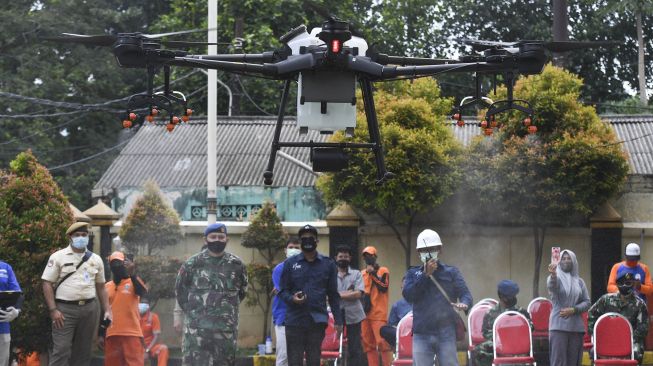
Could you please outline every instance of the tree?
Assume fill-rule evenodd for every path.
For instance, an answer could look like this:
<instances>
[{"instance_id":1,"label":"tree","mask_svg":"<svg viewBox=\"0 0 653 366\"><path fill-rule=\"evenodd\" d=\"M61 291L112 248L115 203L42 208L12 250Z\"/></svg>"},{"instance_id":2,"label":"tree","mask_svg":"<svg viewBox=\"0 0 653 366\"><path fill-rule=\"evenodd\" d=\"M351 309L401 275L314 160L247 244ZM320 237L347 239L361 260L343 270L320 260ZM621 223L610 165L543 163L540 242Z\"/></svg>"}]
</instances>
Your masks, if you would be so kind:
<instances>
[{"instance_id":1,"label":"tree","mask_svg":"<svg viewBox=\"0 0 653 366\"><path fill-rule=\"evenodd\" d=\"M179 225L180 220L178 215L174 209L165 201L157 185L154 181L147 181L144 185L144 194L134 204L123 224L119 233L123 245L135 254L148 255L157 254L164 248L176 245L181 238L181 231Z\"/></svg>"},{"instance_id":2,"label":"tree","mask_svg":"<svg viewBox=\"0 0 653 366\"><path fill-rule=\"evenodd\" d=\"M90 0L83 2L74 0L40 1L17 0L1 3L0 14L5 20L0 26L0 32L4 35L0 41L0 131L0 166L6 166L16 154L29 148L42 164L50 168L73 162L77 163L51 171L52 175L64 192L77 207L92 206L90 190L118 153L117 148L87 160L83 159L115 146L132 135L126 131L123 135L120 116L126 109L126 97L146 90L145 70L119 68L109 48L46 42L37 37L65 32L88 34L100 34L116 32L147 32L152 17L167 12L167 0L143 1Z\"/></svg>"},{"instance_id":3,"label":"tree","mask_svg":"<svg viewBox=\"0 0 653 366\"><path fill-rule=\"evenodd\" d=\"M21 315L12 324L12 344L26 353L34 351L45 352L50 342L50 330L51 324L41 288L40 276L51 253L68 245L68 239L64 232L74 219L67 200L47 170L37 162L30 150L19 154L10 164L9 170L0 170L0 218L0 258L12 266L27 301L23 303Z\"/></svg>"},{"instance_id":4,"label":"tree","mask_svg":"<svg viewBox=\"0 0 653 366\"><path fill-rule=\"evenodd\" d=\"M275 258L283 249L286 243L287 235L284 231L280 219L277 214L275 205L269 201L264 203L262 207L253 218L247 229L243 234L241 239L241 243L244 247L249 248L256 249L264 259L266 263L258 263L254 262L247 265L247 269L250 280L249 290L247 296L247 305L252 306L258 306L263 312L265 321L263 323L263 339L269 335L269 318L272 296L273 285L271 276Z\"/></svg>"},{"instance_id":5,"label":"tree","mask_svg":"<svg viewBox=\"0 0 653 366\"><path fill-rule=\"evenodd\" d=\"M471 194L475 194L479 204L492 212L494 217L505 223L529 226L533 232L535 264L533 279L533 297L539 296L539 275L542 261L544 240L547 229L557 225L570 225L585 221L595 209L619 191L626 178L629 169L626 158L614 133L608 125L600 120L593 107L581 105L578 100L582 86L581 78L548 64L542 74L523 78L517 81L515 88L515 98L529 100L536 113L534 123L537 129L537 134L529 134L522 121L525 116L519 112L512 112L496 117L505 125L491 137L479 137L471 146L465 165L465 185ZM494 98L505 99L506 88L500 88Z\"/></svg>"},{"instance_id":6,"label":"tree","mask_svg":"<svg viewBox=\"0 0 653 366\"><path fill-rule=\"evenodd\" d=\"M649 0L621 0L619 1L612 1L612 4L604 10L603 14L607 14L616 12L627 13L631 13L634 15L636 22L637 43L638 55L637 63L638 67L638 81L640 100L641 105L644 106L648 105L648 99L646 89L645 60L645 53L646 45L644 41L644 37L643 16L653 14L653 3Z\"/></svg>"},{"instance_id":7,"label":"tree","mask_svg":"<svg viewBox=\"0 0 653 366\"><path fill-rule=\"evenodd\" d=\"M170 299L175 298L175 283L178 272L183 262L176 258L157 256L136 256L135 261L139 276L145 281L148 288L148 298L150 302L150 307L153 311L159 299Z\"/></svg>"},{"instance_id":8,"label":"tree","mask_svg":"<svg viewBox=\"0 0 653 366\"><path fill-rule=\"evenodd\" d=\"M318 179L317 186L323 193L327 204L334 205L342 201L365 212L379 215L390 227L404 250L406 267L410 266L412 231L415 217L438 205L453 192L460 179L458 164L462 149L449 128L442 122L451 109L451 99L440 98L440 90L436 82L429 77L411 82L403 81L381 84L376 94L378 116L387 169L397 176L381 185L375 185L376 170L372 152L367 149L350 151L349 166L340 172L325 174ZM358 124L353 138L345 138L343 134L335 134L331 141L368 142L366 123L362 103L358 103ZM406 231L401 231L403 224Z\"/></svg>"}]
</instances>

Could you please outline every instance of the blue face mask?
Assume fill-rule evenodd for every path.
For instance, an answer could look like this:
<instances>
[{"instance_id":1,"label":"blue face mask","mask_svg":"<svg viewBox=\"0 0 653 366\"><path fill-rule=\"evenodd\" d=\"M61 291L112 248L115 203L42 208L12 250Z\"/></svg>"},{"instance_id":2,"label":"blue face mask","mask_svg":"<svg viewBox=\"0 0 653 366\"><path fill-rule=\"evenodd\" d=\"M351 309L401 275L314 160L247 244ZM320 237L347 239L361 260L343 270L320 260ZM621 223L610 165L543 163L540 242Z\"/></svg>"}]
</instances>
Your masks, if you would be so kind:
<instances>
[{"instance_id":1,"label":"blue face mask","mask_svg":"<svg viewBox=\"0 0 653 366\"><path fill-rule=\"evenodd\" d=\"M87 247L89 239L87 238L89 237L74 237L72 240L72 247L79 250L84 249Z\"/></svg>"},{"instance_id":2,"label":"blue face mask","mask_svg":"<svg viewBox=\"0 0 653 366\"><path fill-rule=\"evenodd\" d=\"M149 310L149 304L145 303L139 303L139 312L142 316L143 315Z\"/></svg>"}]
</instances>

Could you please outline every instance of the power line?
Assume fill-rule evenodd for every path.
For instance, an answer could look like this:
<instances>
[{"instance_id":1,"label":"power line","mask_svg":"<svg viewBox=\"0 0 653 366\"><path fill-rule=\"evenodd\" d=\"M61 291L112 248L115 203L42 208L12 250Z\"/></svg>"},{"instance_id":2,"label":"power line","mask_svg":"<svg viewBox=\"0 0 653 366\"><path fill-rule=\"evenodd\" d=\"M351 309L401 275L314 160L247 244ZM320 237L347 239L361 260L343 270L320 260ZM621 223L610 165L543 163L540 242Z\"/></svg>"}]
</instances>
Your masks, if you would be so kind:
<instances>
[{"instance_id":1,"label":"power line","mask_svg":"<svg viewBox=\"0 0 653 366\"><path fill-rule=\"evenodd\" d=\"M43 129L36 131L33 133L29 135L21 137L17 137L13 139L3 142L0 143L0 146L9 144L15 142L24 140L37 135L41 133L46 131L63 127L72 123L78 120L84 116L78 116L61 124ZM83 112L87 112L89 111L85 111Z\"/></svg>"},{"instance_id":2,"label":"power line","mask_svg":"<svg viewBox=\"0 0 653 366\"><path fill-rule=\"evenodd\" d=\"M60 169L81 163L94 159L98 157L114 150L124 145L130 141L133 137L133 136L128 139L118 144L104 150L100 152L81 159L64 164L53 167L47 170L52 171Z\"/></svg>"},{"instance_id":3,"label":"power line","mask_svg":"<svg viewBox=\"0 0 653 366\"><path fill-rule=\"evenodd\" d=\"M254 106L258 110L266 115L270 116L274 116L275 114L270 113L261 108L250 96L247 92L245 88L240 79L240 77L236 76L235 78L239 84L243 93L249 100Z\"/></svg>"},{"instance_id":4,"label":"power line","mask_svg":"<svg viewBox=\"0 0 653 366\"><path fill-rule=\"evenodd\" d=\"M75 109L75 111L67 112L62 112L47 114L32 114L0 115L0 118L18 118L25 119L51 117L76 114L88 111L96 110L113 113L123 113L124 110L109 108L107 106L129 100L133 95L100 103L87 104L56 101L40 98L26 96L18 94L0 91L0 97L20 100L35 104L45 105L57 108ZM171 86L199 72L198 70L193 70L170 82ZM162 85L153 90L163 89Z\"/></svg>"}]
</instances>

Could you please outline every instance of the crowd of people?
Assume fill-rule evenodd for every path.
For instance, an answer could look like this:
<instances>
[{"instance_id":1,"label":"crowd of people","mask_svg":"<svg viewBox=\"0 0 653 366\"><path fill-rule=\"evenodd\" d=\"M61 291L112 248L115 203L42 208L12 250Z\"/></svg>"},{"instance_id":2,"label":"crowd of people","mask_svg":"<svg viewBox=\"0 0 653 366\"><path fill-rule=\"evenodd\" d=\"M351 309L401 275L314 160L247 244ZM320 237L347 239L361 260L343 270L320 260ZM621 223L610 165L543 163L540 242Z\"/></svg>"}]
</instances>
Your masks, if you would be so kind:
<instances>
[{"instance_id":1,"label":"crowd of people","mask_svg":"<svg viewBox=\"0 0 653 366\"><path fill-rule=\"evenodd\" d=\"M402 298L389 308L390 271L378 261L381 257L374 246L366 246L361 253L365 266L359 271L351 260L356 254L350 246L338 245L333 259L318 252L318 230L306 224L285 244L286 259L275 267L272 273L274 289L272 312L276 341L276 366L320 366L321 346L330 317L337 333L346 332L348 365L391 366L397 324L403 317L412 312L412 357L415 366L433 366L435 358L440 366L458 365L456 342L460 337L461 315L469 311L474 302L460 269L442 261L443 242L434 230L425 230L417 236L416 251L422 264L408 269L401 281ZM158 315L150 310L146 282L138 276L133 256L117 251L108 258L111 280L105 283L104 265L101 258L87 249L89 224L78 222L70 226L66 233L71 244L50 256L42 275L42 288L52 325L52 345L48 353L49 365L90 365L94 338L104 353L105 366L144 365L152 360L159 366L167 365L169 354L167 346L160 341L161 328ZM227 226L216 222L205 229L203 249L182 264L175 283L176 303L174 327L182 333L183 365L234 365L237 347L239 307L247 292L248 282L246 267L241 259L225 250L228 243ZM632 325L635 357L641 364L649 322L646 300L653 296L653 285L648 267L640 262L640 248L636 243L627 244L624 260L612 268L606 294L592 305L574 251L561 250L559 261L548 265L547 287L553 306L549 323L549 351L551 366L581 365L583 350L583 336L587 330L582 314L587 312L590 332L603 313L615 312L624 316ZM484 315L482 330L485 341L477 345L472 353L476 365L491 365L493 357L493 323L505 311L517 311L529 320L529 313L517 305L518 284L508 279L499 282L497 289L498 303ZM13 306L0 308L0 366L8 366L10 351L10 323L19 316L23 298L18 296ZM20 284L9 264L0 261L0 292L20 292Z\"/></svg>"}]
</instances>

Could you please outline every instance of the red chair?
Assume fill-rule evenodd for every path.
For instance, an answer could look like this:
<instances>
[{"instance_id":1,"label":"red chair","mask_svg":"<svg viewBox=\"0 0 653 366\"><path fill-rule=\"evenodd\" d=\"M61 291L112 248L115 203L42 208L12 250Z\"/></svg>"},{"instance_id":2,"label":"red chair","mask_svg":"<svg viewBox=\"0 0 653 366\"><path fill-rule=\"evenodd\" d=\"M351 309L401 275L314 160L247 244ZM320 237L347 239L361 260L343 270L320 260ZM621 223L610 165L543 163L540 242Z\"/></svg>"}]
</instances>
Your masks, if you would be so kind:
<instances>
[{"instance_id":1,"label":"red chair","mask_svg":"<svg viewBox=\"0 0 653 366\"><path fill-rule=\"evenodd\" d=\"M532 349L532 338L530 325L528 319L521 313L514 311L506 311L498 316L493 325L493 340L494 356L493 365L506 364L529 364L536 365Z\"/></svg>"},{"instance_id":2,"label":"red chair","mask_svg":"<svg viewBox=\"0 0 653 366\"><path fill-rule=\"evenodd\" d=\"M399 322L397 326L396 340L396 349L395 358L392 363L392 365L413 365L412 354L412 345L413 335L412 331L413 321L413 313L409 311Z\"/></svg>"},{"instance_id":3,"label":"red chair","mask_svg":"<svg viewBox=\"0 0 653 366\"><path fill-rule=\"evenodd\" d=\"M498 300L491 298L484 298L477 302L473 307L479 306L482 305L488 305L492 307L493 307L498 304Z\"/></svg>"},{"instance_id":4,"label":"red chair","mask_svg":"<svg viewBox=\"0 0 653 366\"><path fill-rule=\"evenodd\" d=\"M321 360L334 360L334 366L338 366L338 361L343 359L343 339L344 335L341 333L339 337L335 328L335 321L333 316L331 312L329 312L329 318L325 332L325 336L321 345Z\"/></svg>"},{"instance_id":5,"label":"red chair","mask_svg":"<svg viewBox=\"0 0 653 366\"><path fill-rule=\"evenodd\" d=\"M588 328L588 312L584 312L581 314L584 324L585 333L583 339L583 350L588 351L593 347L592 338Z\"/></svg>"},{"instance_id":6,"label":"red chair","mask_svg":"<svg viewBox=\"0 0 653 366\"><path fill-rule=\"evenodd\" d=\"M484 317L492 308L489 304L478 304L472 308L468 315L468 353L467 351L468 359L468 365L473 360L472 353L474 350L475 346L485 341L486 340L483 335L482 332L483 321Z\"/></svg>"},{"instance_id":7,"label":"red chair","mask_svg":"<svg viewBox=\"0 0 653 366\"><path fill-rule=\"evenodd\" d=\"M593 359L595 365L637 365L637 361L634 359L633 340L633 334L632 327L628 320L623 316L617 313L606 313L598 318L594 327L593 338L594 344Z\"/></svg>"},{"instance_id":8,"label":"red chair","mask_svg":"<svg viewBox=\"0 0 653 366\"><path fill-rule=\"evenodd\" d=\"M532 334L534 338L544 338L548 339L549 331L549 320L553 305L551 301L543 297L534 298L529 304L527 310L530 315L533 326L533 332Z\"/></svg>"}]
</instances>

